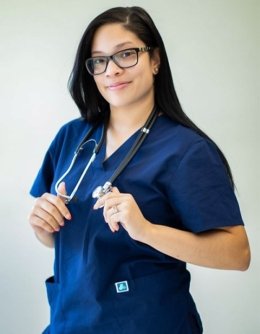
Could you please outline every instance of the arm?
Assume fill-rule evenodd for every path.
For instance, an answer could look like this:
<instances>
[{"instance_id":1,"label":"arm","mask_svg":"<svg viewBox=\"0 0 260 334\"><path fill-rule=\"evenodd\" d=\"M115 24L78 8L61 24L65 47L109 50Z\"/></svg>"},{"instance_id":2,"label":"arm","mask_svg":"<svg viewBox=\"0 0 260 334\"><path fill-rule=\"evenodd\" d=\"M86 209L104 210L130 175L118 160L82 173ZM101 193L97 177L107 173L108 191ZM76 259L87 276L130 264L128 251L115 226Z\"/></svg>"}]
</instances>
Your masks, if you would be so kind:
<instances>
[{"instance_id":1,"label":"arm","mask_svg":"<svg viewBox=\"0 0 260 334\"><path fill-rule=\"evenodd\" d=\"M47 247L52 248L54 248L54 238L53 233L51 233L39 228L37 231L36 227L33 227L34 232L37 238L41 243Z\"/></svg>"},{"instance_id":2,"label":"arm","mask_svg":"<svg viewBox=\"0 0 260 334\"><path fill-rule=\"evenodd\" d=\"M147 222L139 241L141 241L149 245L163 253L185 262L202 266L219 269L245 270L249 267L250 259L250 251L247 237L243 226L228 227L196 234L189 232L179 230L165 226L152 224Z\"/></svg>"},{"instance_id":3,"label":"arm","mask_svg":"<svg viewBox=\"0 0 260 334\"><path fill-rule=\"evenodd\" d=\"M247 270L250 260L250 250L246 234L243 226L227 227L197 234L166 226L153 224L144 218L138 206L133 197L129 194L120 194L117 189L113 187L113 192L105 195L104 197L98 200L94 207L95 210L104 206L104 217L112 232L118 231L119 227L118 221L126 229L130 236L135 240L145 243L150 246L165 254L178 259L182 261L202 266L219 269Z\"/></svg>"}]
</instances>

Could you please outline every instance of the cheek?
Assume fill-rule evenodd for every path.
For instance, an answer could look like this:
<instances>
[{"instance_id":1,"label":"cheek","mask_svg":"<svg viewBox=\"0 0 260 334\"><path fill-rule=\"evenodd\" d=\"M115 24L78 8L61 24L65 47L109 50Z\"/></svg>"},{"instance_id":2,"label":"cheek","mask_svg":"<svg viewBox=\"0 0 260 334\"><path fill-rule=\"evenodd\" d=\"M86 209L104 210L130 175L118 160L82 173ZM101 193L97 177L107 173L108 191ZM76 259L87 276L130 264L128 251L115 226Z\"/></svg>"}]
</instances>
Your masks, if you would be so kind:
<instances>
[{"instance_id":1,"label":"cheek","mask_svg":"<svg viewBox=\"0 0 260 334\"><path fill-rule=\"evenodd\" d=\"M142 84L145 88L145 86L147 87L152 85L154 81L154 77L152 72L150 68L148 68L148 69L140 74L140 80Z\"/></svg>"}]
</instances>

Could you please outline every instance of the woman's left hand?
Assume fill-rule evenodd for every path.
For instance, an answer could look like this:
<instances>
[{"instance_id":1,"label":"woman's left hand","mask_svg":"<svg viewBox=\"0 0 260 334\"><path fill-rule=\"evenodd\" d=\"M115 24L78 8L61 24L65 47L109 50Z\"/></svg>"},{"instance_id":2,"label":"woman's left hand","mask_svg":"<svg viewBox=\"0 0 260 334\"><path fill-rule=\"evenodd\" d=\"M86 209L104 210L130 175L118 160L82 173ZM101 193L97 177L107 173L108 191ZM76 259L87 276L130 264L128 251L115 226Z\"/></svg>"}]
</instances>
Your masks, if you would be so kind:
<instances>
[{"instance_id":1,"label":"woman's left hand","mask_svg":"<svg viewBox=\"0 0 260 334\"><path fill-rule=\"evenodd\" d=\"M164 254L184 262L207 267L219 269L246 270L250 262L250 250L247 237L243 226L236 226L224 227L199 233L195 233L178 229L171 227L158 224L153 224L146 220L132 195L128 194L120 193L116 187L111 192L98 199L93 209L98 209L103 207L103 212L105 220L108 224L112 232L117 232L121 225L124 227L132 239L143 242Z\"/></svg>"},{"instance_id":2,"label":"woman's left hand","mask_svg":"<svg viewBox=\"0 0 260 334\"><path fill-rule=\"evenodd\" d=\"M120 193L117 188L113 187L111 192L98 199L94 206L94 209L98 209L103 207L103 214L105 220L112 232L118 231L121 225L123 226L130 236L132 238L135 240L141 240L144 233L151 223L147 220L144 217L135 200L131 194Z\"/></svg>"}]
</instances>

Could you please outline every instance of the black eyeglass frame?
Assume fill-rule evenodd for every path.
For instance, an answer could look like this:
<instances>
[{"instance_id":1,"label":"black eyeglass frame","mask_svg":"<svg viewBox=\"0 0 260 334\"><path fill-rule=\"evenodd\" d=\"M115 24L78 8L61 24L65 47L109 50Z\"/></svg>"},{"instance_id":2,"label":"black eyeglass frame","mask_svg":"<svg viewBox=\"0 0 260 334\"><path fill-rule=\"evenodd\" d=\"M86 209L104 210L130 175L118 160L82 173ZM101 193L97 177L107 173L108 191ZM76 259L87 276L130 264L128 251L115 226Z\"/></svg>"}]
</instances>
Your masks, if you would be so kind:
<instances>
[{"instance_id":1,"label":"black eyeglass frame","mask_svg":"<svg viewBox=\"0 0 260 334\"><path fill-rule=\"evenodd\" d=\"M147 52L152 50L152 47L146 46L142 47L134 48L129 48L118 51L112 55L108 56L103 56L91 57L87 59L86 58L85 64L86 68L89 73L89 74L93 76L102 74L106 72L109 61L111 60L120 68L129 68L133 67L138 64L139 57L139 52ZM132 51L133 49L136 53L136 60L135 64L128 66L123 66L118 64L116 60L116 55L123 52L128 51ZM87 64L92 61L99 58L101 58L106 60L106 64L104 69L102 72L98 73L94 73L90 70L90 66Z\"/></svg>"}]
</instances>

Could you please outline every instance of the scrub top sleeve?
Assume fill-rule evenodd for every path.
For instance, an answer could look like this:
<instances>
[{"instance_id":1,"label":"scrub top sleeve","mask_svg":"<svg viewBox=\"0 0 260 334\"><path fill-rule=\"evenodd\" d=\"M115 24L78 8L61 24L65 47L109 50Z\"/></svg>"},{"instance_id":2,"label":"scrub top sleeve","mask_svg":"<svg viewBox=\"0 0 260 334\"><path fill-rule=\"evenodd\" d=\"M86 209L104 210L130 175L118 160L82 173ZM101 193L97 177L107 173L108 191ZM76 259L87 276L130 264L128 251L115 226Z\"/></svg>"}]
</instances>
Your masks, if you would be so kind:
<instances>
[{"instance_id":1,"label":"scrub top sleeve","mask_svg":"<svg viewBox=\"0 0 260 334\"><path fill-rule=\"evenodd\" d=\"M62 146L63 141L66 130L67 129L63 126L59 131L53 140L46 153L44 158L40 169L35 179L30 191L30 194L35 197L38 197L42 195L46 192L51 192L51 185L53 181L55 171L58 157L59 156L58 152L59 152Z\"/></svg>"},{"instance_id":2,"label":"scrub top sleeve","mask_svg":"<svg viewBox=\"0 0 260 334\"><path fill-rule=\"evenodd\" d=\"M208 230L228 226L243 225L243 223L238 203L223 163L214 145L205 140L201 140L190 147L180 162L178 167L170 181L169 194L170 201L173 208L181 222L183 229L197 233Z\"/></svg>"},{"instance_id":3,"label":"scrub top sleeve","mask_svg":"<svg viewBox=\"0 0 260 334\"><path fill-rule=\"evenodd\" d=\"M47 151L47 152L45 156L41 167L38 173L30 191L30 194L35 197L39 197L42 195L46 192L50 192L50 187L53 179L54 171L53 161L51 155L50 151Z\"/></svg>"}]
</instances>

